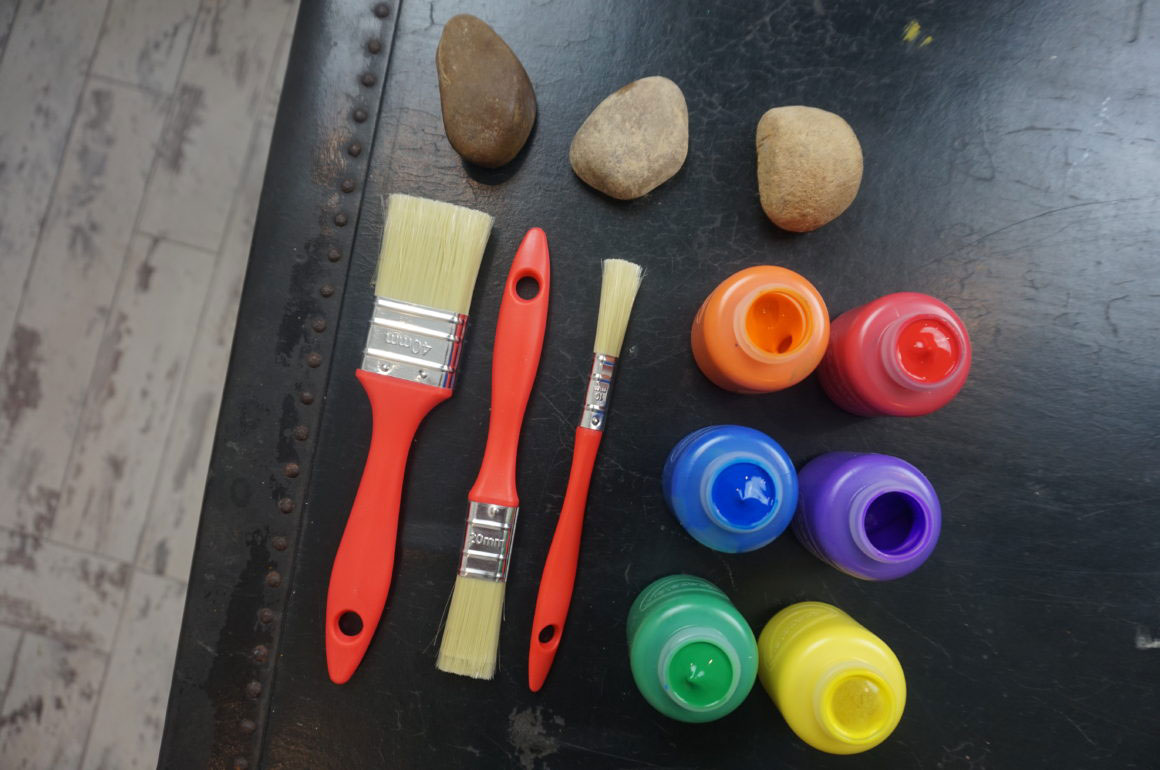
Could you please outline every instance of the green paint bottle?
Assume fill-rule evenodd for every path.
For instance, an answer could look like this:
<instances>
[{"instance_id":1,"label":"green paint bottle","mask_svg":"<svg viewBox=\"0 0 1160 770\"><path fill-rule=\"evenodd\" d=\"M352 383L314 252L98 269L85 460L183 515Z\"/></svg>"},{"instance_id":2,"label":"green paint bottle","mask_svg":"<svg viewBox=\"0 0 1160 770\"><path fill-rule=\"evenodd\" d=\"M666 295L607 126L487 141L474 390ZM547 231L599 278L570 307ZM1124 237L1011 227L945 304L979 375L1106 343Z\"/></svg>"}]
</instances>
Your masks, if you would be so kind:
<instances>
[{"instance_id":1,"label":"green paint bottle","mask_svg":"<svg viewBox=\"0 0 1160 770\"><path fill-rule=\"evenodd\" d=\"M672 575L653 582L639 594L629 611L627 629L631 669L637 686L648 702L664 715L684 722L709 722L729 714L747 697L754 684L757 671L757 644L752 630L724 593L708 581L690 575Z\"/></svg>"}]
</instances>

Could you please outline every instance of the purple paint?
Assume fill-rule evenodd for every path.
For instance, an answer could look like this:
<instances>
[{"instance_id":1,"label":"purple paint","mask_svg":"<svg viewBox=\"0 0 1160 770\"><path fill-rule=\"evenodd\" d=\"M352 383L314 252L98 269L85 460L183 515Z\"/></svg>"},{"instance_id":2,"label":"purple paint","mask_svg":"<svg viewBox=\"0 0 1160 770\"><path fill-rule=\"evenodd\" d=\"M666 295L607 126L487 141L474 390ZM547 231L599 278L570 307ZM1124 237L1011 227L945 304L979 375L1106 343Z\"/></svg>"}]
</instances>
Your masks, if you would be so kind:
<instances>
[{"instance_id":1,"label":"purple paint","mask_svg":"<svg viewBox=\"0 0 1160 770\"><path fill-rule=\"evenodd\" d=\"M889 580L901 577L915 570L929 557L937 542L941 527L941 510L937 496L931 484L917 468L901 459L881 454L834 452L822 455L806 464L799 473L799 500L792 526L799 541L818 558L855 577L868 580Z\"/></svg>"}]
</instances>

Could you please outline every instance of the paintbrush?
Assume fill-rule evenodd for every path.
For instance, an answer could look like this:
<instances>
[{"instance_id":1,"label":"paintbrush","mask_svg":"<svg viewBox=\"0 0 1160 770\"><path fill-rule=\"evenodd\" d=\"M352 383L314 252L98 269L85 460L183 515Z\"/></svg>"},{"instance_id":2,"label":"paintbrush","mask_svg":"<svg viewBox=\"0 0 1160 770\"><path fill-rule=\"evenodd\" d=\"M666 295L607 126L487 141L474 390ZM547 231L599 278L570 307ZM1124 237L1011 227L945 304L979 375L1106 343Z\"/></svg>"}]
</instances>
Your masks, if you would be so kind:
<instances>
[{"instance_id":1,"label":"paintbrush","mask_svg":"<svg viewBox=\"0 0 1160 770\"><path fill-rule=\"evenodd\" d=\"M605 426L611 386L633 304L641 281L641 267L625 260L611 259L603 262L603 277L593 359L584 408L575 436L573 460L563 503L540 583L530 639L528 680L531 691L538 691L542 686L558 650L574 587L587 496L596 456Z\"/></svg>"},{"instance_id":2,"label":"paintbrush","mask_svg":"<svg viewBox=\"0 0 1160 770\"><path fill-rule=\"evenodd\" d=\"M550 272L549 255L545 233L536 227L526 233L509 272L497 322L492 368L491 412L486 446L480 472L468 495L469 509L460 562L436 666L443 671L487 680L494 676L506 584L519 507L516 480L516 461L521 425L538 366L546 328ZM522 280L527 289L522 297L518 287Z\"/></svg>"},{"instance_id":3,"label":"paintbrush","mask_svg":"<svg viewBox=\"0 0 1160 770\"><path fill-rule=\"evenodd\" d=\"M327 666L332 682L346 683L361 661L382 615L392 576L403 478L409 450L418 426L432 408L451 396L474 286L493 220L490 215L455 205L398 194L390 195L375 286L376 298L362 364L356 375L366 391L372 407L372 441L360 484L332 569L325 617Z\"/></svg>"}]
</instances>

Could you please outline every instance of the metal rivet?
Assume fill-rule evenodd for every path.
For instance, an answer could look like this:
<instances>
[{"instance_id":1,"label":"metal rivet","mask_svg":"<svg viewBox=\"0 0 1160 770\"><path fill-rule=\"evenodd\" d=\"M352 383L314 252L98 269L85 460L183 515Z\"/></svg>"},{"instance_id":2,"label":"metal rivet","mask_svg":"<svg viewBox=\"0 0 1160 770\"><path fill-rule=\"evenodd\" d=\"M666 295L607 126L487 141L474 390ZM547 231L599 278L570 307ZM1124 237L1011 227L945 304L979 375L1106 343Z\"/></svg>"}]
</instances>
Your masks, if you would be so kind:
<instances>
[{"instance_id":1,"label":"metal rivet","mask_svg":"<svg viewBox=\"0 0 1160 770\"><path fill-rule=\"evenodd\" d=\"M261 608L258 613L258 618L261 623L272 623L275 617L274 612L268 608Z\"/></svg>"},{"instance_id":2,"label":"metal rivet","mask_svg":"<svg viewBox=\"0 0 1160 770\"><path fill-rule=\"evenodd\" d=\"M308 391L302 391L299 397L302 404L308 405L312 404L314 400L314 394Z\"/></svg>"},{"instance_id":3,"label":"metal rivet","mask_svg":"<svg viewBox=\"0 0 1160 770\"><path fill-rule=\"evenodd\" d=\"M373 73L367 72L360 77L360 81L363 86L368 87L374 86L377 80L376 76Z\"/></svg>"},{"instance_id":4,"label":"metal rivet","mask_svg":"<svg viewBox=\"0 0 1160 770\"><path fill-rule=\"evenodd\" d=\"M251 680L245 687L245 692L248 698L255 698L259 697L262 691L262 687L261 683L255 680Z\"/></svg>"},{"instance_id":5,"label":"metal rivet","mask_svg":"<svg viewBox=\"0 0 1160 770\"><path fill-rule=\"evenodd\" d=\"M346 214L342 212L340 212L335 215L334 220L335 225L339 227L344 227L348 222L348 218Z\"/></svg>"},{"instance_id":6,"label":"metal rivet","mask_svg":"<svg viewBox=\"0 0 1160 770\"><path fill-rule=\"evenodd\" d=\"M292 434L296 440L303 441L309 437L309 431L306 425L299 425L294 428Z\"/></svg>"},{"instance_id":7,"label":"metal rivet","mask_svg":"<svg viewBox=\"0 0 1160 770\"><path fill-rule=\"evenodd\" d=\"M256 723L250 719L242 719L239 724L239 729L246 734L252 734L256 729Z\"/></svg>"},{"instance_id":8,"label":"metal rivet","mask_svg":"<svg viewBox=\"0 0 1160 770\"><path fill-rule=\"evenodd\" d=\"M323 318L317 318L312 321L311 327L314 331L320 333L326 330L327 326L326 320Z\"/></svg>"},{"instance_id":9,"label":"metal rivet","mask_svg":"<svg viewBox=\"0 0 1160 770\"><path fill-rule=\"evenodd\" d=\"M247 759L243 757L238 757L234 759L233 765L234 770L248 770L249 766L249 763Z\"/></svg>"},{"instance_id":10,"label":"metal rivet","mask_svg":"<svg viewBox=\"0 0 1160 770\"><path fill-rule=\"evenodd\" d=\"M368 114L366 110L360 107L354 110L352 116L355 122L361 123L367 120Z\"/></svg>"},{"instance_id":11,"label":"metal rivet","mask_svg":"<svg viewBox=\"0 0 1160 770\"><path fill-rule=\"evenodd\" d=\"M251 654L255 662L260 663L264 663L268 658L268 648L264 645L257 645L252 649Z\"/></svg>"},{"instance_id":12,"label":"metal rivet","mask_svg":"<svg viewBox=\"0 0 1160 770\"><path fill-rule=\"evenodd\" d=\"M335 291L333 285L328 284L324 284L320 289L321 296L325 297L329 297L333 295Z\"/></svg>"},{"instance_id":13,"label":"metal rivet","mask_svg":"<svg viewBox=\"0 0 1160 770\"><path fill-rule=\"evenodd\" d=\"M293 478L298 477L300 470L298 463L288 463L283 467L283 472L286 477Z\"/></svg>"},{"instance_id":14,"label":"metal rivet","mask_svg":"<svg viewBox=\"0 0 1160 770\"><path fill-rule=\"evenodd\" d=\"M334 262L339 262L342 256L340 250L334 247L331 247L328 251L327 257L329 261Z\"/></svg>"},{"instance_id":15,"label":"metal rivet","mask_svg":"<svg viewBox=\"0 0 1160 770\"><path fill-rule=\"evenodd\" d=\"M287 538L283 536L274 536L271 541L273 548L278 551L285 551L288 546Z\"/></svg>"},{"instance_id":16,"label":"metal rivet","mask_svg":"<svg viewBox=\"0 0 1160 770\"><path fill-rule=\"evenodd\" d=\"M351 179L344 179L340 185L340 189L345 193L350 193L354 191L355 187L355 182Z\"/></svg>"},{"instance_id":17,"label":"metal rivet","mask_svg":"<svg viewBox=\"0 0 1160 770\"><path fill-rule=\"evenodd\" d=\"M322 357L319 353L315 352L309 354L306 358L307 365L312 368L316 368L322 364Z\"/></svg>"},{"instance_id":18,"label":"metal rivet","mask_svg":"<svg viewBox=\"0 0 1160 770\"><path fill-rule=\"evenodd\" d=\"M266 577L266 584L270 587L279 587L281 583L281 575L276 571L270 571Z\"/></svg>"},{"instance_id":19,"label":"metal rivet","mask_svg":"<svg viewBox=\"0 0 1160 770\"><path fill-rule=\"evenodd\" d=\"M352 142L348 148L348 153L353 157L357 157L362 152L362 147L360 143L356 142Z\"/></svg>"},{"instance_id":20,"label":"metal rivet","mask_svg":"<svg viewBox=\"0 0 1160 770\"><path fill-rule=\"evenodd\" d=\"M374 6L374 15L379 18L386 18L390 12L389 6L385 3L379 3Z\"/></svg>"},{"instance_id":21,"label":"metal rivet","mask_svg":"<svg viewBox=\"0 0 1160 770\"><path fill-rule=\"evenodd\" d=\"M282 497L278 503L278 507L281 512L287 514L292 512L295 506L294 501L288 497Z\"/></svg>"},{"instance_id":22,"label":"metal rivet","mask_svg":"<svg viewBox=\"0 0 1160 770\"><path fill-rule=\"evenodd\" d=\"M376 39L372 39L368 41L367 46L368 51L372 54L377 54L381 52L382 48L382 44L380 40Z\"/></svg>"}]
</instances>

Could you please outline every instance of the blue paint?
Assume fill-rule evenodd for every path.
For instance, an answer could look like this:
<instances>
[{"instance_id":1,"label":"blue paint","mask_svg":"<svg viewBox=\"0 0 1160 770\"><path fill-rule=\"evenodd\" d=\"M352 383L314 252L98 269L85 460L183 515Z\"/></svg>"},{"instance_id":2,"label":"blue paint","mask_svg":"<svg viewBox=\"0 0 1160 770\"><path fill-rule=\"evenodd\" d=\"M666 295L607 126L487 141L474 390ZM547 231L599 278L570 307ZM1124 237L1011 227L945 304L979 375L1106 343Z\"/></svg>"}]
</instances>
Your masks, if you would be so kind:
<instances>
[{"instance_id":1,"label":"blue paint","mask_svg":"<svg viewBox=\"0 0 1160 770\"><path fill-rule=\"evenodd\" d=\"M752 529L762 523L776 507L777 498L775 485L770 475L759 465L748 462L738 462L724 467L712 482L710 496L713 505L721 517L738 529Z\"/></svg>"},{"instance_id":2,"label":"blue paint","mask_svg":"<svg viewBox=\"0 0 1160 770\"><path fill-rule=\"evenodd\" d=\"M683 438L670 453L662 474L662 487L666 501L684 528L702 544L721 552L745 552L764 546L781 534L789 524L797 503L797 477L789 457L777 443L764 433L743 426L721 425L700 429Z\"/></svg>"}]
</instances>

